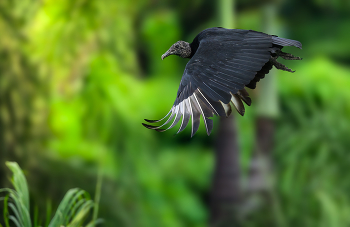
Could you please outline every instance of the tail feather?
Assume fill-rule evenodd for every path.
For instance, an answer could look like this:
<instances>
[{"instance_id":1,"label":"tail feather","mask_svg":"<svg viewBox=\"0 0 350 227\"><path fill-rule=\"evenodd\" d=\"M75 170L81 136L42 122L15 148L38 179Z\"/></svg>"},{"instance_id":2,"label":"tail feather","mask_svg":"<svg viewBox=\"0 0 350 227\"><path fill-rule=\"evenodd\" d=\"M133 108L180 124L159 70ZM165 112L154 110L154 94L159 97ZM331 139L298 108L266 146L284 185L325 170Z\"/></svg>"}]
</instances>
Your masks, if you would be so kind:
<instances>
[{"instance_id":1,"label":"tail feather","mask_svg":"<svg viewBox=\"0 0 350 227\"><path fill-rule=\"evenodd\" d=\"M299 41L283 38L275 36L272 36L272 43L276 45L285 46L294 46L300 49L302 49L302 45Z\"/></svg>"}]
</instances>

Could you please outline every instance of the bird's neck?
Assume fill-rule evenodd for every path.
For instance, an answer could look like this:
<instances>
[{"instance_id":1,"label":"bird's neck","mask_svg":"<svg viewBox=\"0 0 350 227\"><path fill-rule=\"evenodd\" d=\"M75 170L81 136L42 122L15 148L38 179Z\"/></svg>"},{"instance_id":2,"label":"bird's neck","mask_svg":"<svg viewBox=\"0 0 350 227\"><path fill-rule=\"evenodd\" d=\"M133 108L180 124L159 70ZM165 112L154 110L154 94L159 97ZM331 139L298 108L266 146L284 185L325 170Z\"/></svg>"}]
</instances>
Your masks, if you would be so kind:
<instances>
[{"instance_id":1,"label":"bird's neck","mask_svg":"<svg viewBox=\"0 0 350 227\"><path fill-rule=\"evenodd\" d=\"M192 41L194 42L190 43L191 53L189 57L187 58L192 58L193 56L196 52L199 46L199 42L197 37Z\"/></svg>"}]
</instances>

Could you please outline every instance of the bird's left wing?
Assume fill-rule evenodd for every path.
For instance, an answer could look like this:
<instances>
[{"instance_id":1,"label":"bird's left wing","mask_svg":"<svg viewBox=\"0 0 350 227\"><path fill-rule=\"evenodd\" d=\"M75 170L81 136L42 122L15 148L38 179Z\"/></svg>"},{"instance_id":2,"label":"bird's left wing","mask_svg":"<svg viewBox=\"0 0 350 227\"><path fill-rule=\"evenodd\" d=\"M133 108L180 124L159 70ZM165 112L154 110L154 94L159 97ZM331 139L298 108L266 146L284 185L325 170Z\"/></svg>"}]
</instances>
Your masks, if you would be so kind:
<instances>
[{"instance_id":1,"label":"bird's left wing","mask_svg":"<svg viewBox=\"0 0 350 227\"><path fill-rule=\"evenodd\" d=\"M173 127L181 120L181 125L178 132L182 131L187 125L192 117L192 130L191 137L198 129L201 115L203 118L208 136L213 128L212 119L208 119L214 115L227 116L231 113L230 101L235 106L238 112L242 115L244 114L244 108L242 100L250 106L250 99L244 88L271 57L271 49L273 45L272 36L258 32L243 30L215 29L217 30L206 30L198 35L197 39L199 43L197 51L187 64L181 80L179 88L175 102L168 114L161 120L146 120L147 122L154 123L158 122L170 116L161 126L152 126L147 124L143 124L145 127L159 131L164 131ZM173 120L169 128L165 129L160 129Z\"/></svg>"}]
</instances>

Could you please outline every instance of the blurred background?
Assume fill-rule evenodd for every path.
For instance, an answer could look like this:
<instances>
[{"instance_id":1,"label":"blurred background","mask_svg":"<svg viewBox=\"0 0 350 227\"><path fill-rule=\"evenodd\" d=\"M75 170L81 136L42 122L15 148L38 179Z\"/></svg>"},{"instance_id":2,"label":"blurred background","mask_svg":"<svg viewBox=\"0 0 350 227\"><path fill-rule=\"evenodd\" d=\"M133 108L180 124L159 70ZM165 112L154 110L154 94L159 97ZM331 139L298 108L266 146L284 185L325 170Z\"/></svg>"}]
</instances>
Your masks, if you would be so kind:
<instances>
[{"instance_id":1,"label":"blurred background","mask_svg":"<svg viewBox=\"0 0 350 227\"><path fill-rule=\"evenodd\" d=\"M350 226L350 178L348 174L350 163L350 41L350 1L332 0L275 0L221 0L217 1L155 0L75 0L0 0L0 188L10 186L9 174L4 161L17 161L24 171L28 180L32 207L37 206L43 220L48 206L55 208L69 188L80 187L94 196L98 174L102 180L102 190L98 217L105 219L103 226L192 226L280 226ZM177 40L191 41L202 30L216 26L257 30L302 42L303 50L287 46L284 51L302 57L302 61L280 61L297 72L291 73L274 70L252 90L248 90L253 102L243 118L234 111L233 117L220 120L214 117L214 130L209 138L202 123L196 135L190 139L190 128L175 136L176 128L160 134L141 125L144 119L159 119L167 113L174 101L184 68L188 60L173 56L161 61L161 55Z\"/></svg>"}]
</instances>

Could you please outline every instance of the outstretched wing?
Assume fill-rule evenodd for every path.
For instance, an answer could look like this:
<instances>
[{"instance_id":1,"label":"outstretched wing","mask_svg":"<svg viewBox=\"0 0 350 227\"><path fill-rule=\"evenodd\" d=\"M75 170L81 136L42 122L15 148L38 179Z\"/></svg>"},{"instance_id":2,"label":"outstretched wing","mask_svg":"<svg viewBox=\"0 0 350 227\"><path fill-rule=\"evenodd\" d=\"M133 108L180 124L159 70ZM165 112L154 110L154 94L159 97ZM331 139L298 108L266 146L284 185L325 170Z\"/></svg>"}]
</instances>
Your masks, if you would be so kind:
<instances>
[{"instance_id":1,"label":"outstretched wing","mask_svg":"<svg viewBox=\"0 0 350 227\"><path fill-rule=\"evenodd\" d=\"M149 119L145 121L152 123L158 122L171 115L161 126L152 126L147 124L143 124L145 127L159 131L164 131L173 127L182 119L180 128L178 132L184 130L192 117L192 130L191 137L198 129L201 115L203 118L208 136L210 134L213 126L212 119L208 119L214 115L227 116L231 113L230 101L241 115L245 114L242 100L249 106L251 102L248 94L244 89L245 85L249 84L254 77L270 59L273 48L273 44L282 46L287 45L296 45L290 40L279 38L275 41L275 37L259 32L234 29L213 28L202 31L194 40L193 45L199 45L194 55L187 64L183 75L180 84L176 99L170 111L163 119L154 121ZM160 129L171 121L174 119L169 128L165 129Z\"/></svg>"}]
</instances>

